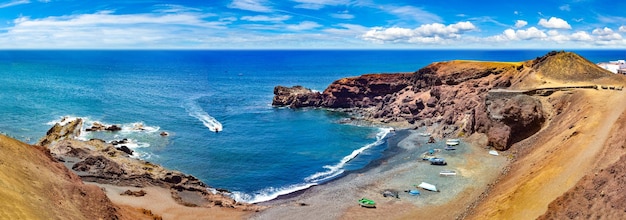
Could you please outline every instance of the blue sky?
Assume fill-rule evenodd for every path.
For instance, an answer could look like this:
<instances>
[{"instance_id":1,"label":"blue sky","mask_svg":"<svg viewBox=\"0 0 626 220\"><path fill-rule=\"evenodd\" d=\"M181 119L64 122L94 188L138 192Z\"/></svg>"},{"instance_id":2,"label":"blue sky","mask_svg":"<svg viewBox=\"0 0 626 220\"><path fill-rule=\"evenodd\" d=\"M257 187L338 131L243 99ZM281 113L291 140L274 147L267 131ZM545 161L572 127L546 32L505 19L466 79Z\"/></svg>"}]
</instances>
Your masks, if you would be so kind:
<instances>
[{"instance_id":1,"label":"blue sky","mask_svg":"<svg viewBox=\"0 0 626 220\"><path fill-rule=\"evenodd\" d=\"M626 1L584 0L469 1L465 0L436 1L340 0L220 0L186 1L135 0L125 1L22 0L0 0L0 48L5 49L253 49L393 49L524 48L535 49L626 48Z\"/></svg>"}]
</instances>

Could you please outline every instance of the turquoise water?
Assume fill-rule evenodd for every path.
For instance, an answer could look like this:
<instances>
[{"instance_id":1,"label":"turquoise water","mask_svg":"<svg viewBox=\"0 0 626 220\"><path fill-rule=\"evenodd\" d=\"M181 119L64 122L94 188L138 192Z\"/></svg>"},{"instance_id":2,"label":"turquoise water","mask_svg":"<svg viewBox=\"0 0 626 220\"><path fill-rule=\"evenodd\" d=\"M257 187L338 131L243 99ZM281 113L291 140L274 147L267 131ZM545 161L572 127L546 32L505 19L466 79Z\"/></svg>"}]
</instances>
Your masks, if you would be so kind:
<instances>
[{"instance_id":1,"label":"turquoise water","mask_svg":"<svg viewBox=\"0 0 626 220\"><path fill-rule=\"evenodd\" d=\"M196 176L211 186L230 190L239 201L259 202L340 177L343 172L360 169L380 156L386 147L385 137L394 134L383 128L363 127L336 123L345 115L338 113L315 109L294 110L270 107L275 85L300 85L321 91L336 79L368 73L395 72L412 72L432 62L459 59L514 61L527 60L543 55L548 51L0 51L0 132L31 143L36 142L52 124L65 116L86 118L88 124L95 122L123 125L125 129L117 133L85 133L83 138L101 138L107 140L131 138L138 157ZM626 58L626 51L577 51L594 62L622 59ZM170 132L170 137L158 136L161 131ZM132 130L141 124L145 131Z\"/></svg>"}]
</instances>

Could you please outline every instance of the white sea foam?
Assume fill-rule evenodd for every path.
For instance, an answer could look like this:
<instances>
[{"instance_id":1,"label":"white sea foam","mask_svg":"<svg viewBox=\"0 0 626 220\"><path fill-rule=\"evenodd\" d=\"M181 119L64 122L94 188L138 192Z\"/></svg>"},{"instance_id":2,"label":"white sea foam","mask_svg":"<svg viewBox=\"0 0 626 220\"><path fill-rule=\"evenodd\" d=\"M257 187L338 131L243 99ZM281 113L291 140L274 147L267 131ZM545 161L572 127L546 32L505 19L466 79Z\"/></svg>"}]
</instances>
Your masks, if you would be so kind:
<instances>
[{"instance_id":1,"label":"white sea foam","mask_svg":"<svg viewBox=\"0 0 626 220\"><path fill-rule=\"evenodd\" d=\"M201 121L204 125L206 127L210 129L208 130L215 131L222 131L223 127L221 123L202 109L201 106L199 106L197 102L197 98L195 99L191 99L185 102L184 107L190 116L194 117Z\"/></svg>"},{"instance_id":2,"label":"white sea foam","mask_svg":"<svg viewBox=\"0 0 626 220\"><path fill-rule=\"evenodd\" d=\"M85 129L90 127L97 123L107 127L113 125L108 123L89 119L89 117L67 116L62 116L60 119L51 121L45 124L53 126L57 123L64 125L76 119L83 119L84 123L79 136L75 138L79 140L85 141L94 138L102 139L108 142L115 140L118 140L126 138L128 142L120 145L119 146L123 145L135 151L131 157L139 159L149 159L154 155L142 151L141 148L147 148L151 146L150 142L157 140L161 140L163 138L157 133L161 128L158 126L150 126L146 125L142 122L137 122L118 124L122 129L121 131L112 133L108 132L87 132Z\"/></svg>"},{"instance_id":3,"label":"white sea foam","mask_svg":"<svg viewBox=\"0 0 626 220\"><path fill-rule=\"evenodd\" d=\"M247 194L239 192L233 192L231 196L234 199L238 202L257 203L271 200L276 198L281 195L289 194L301 190L306 189L312 186L317 185L316 183L304 183L302 184L297 184L289 186L279 188L269 187L262 190L252 195Z\"/></svg>"},{"instance_id":4,"label":"white sea foam","mask_svg":"<svg viewBox=\"0 0 626 220\"><path fill-rule=\"evenodd\" d=\"M65 116L63 116L56 120L50 121L45 124L52 126L53 126L58 123L62 126L64 126L68 123L75 120L80 118L84 120L87 120L87 118L73 116L67 115Z\"/></svg>"},{"instance_id":5,"label":"white sea foam","mask_svg":"<svg viewBox=\"0 0 626 220\"><path fill-rule=\"evenodd\" d=\"M305 177L305 181L310 182L322 182L337 176L344 172L344 167L347 163L355 158L360 154L366 150L372 147L379 145L383 143L384 139L394 128L380 128L380 130L376 136L376 141L368 144L358 149L354 150L351 154L346 156L340 161L334 165L327 165L323 167L328 170L316 173L306 178Z\"/></svg>"},{"instance_id":6,"label":"white sea foam","mask_svg":"<svg viewBox=\"0 0 626 220\"><path fill-rule=\"evenodd\" d=\"M305 183L296 184L280 188L268 187L252 195L239 192L233 192L230 196L238 202L257 203L267 201L277 198L279 196L289 194L301 190L306 189L312 186L317 185L333 178L345 172L344 167L345 165L366 150L384 143L384 140L389 133L393 131L393 128L380 128L380 130L376 135L376 141L368 144L354 151L349 155L346 156L336 164L331 166L328 165L324 167L326 171L316 173L304 179Z\"/></svg>"}]
</instances>

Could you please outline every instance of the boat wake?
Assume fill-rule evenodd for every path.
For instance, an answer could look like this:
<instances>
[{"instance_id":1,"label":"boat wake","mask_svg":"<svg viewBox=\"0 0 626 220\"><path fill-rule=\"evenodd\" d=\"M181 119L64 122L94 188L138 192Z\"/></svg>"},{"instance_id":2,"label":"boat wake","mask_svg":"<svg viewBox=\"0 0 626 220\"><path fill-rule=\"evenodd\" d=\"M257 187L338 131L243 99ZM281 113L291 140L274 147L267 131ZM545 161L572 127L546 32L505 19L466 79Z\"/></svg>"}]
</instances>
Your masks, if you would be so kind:
<instances>
[{"instance_id":1,"label":"boat wake","mask_svg":"<svg viewBox=\"0 0 626 220\"><path fill-rule=\"evenodd\" d=\"M383 144L387 136L393 129L391 128L380 128L380 131L376 135L376 141L368 144L360 148L355 150L350 154L341 159L336 165L327 165L323 167L327 170L316 173L305 178L303 183L296 184L279 188L269 187L259 191L252 195L239 192L233 192L231 197L237 201L252 203L256 203L268 201L276 198L279 196L289 194L301 190L329 181L345 172L344 166L365 151L373 147Z\"/></svg>"},{"instance_id":2,"label":"boat wake","mask_svg":"<svg viewBox=\"0 0 626 220\"><path fill-rule=\"evenodd\" d=\"M208 128L209 130L217 132L223 130L223 127L221 123L202 109L202 108L197 102L197 98L188 100L184 103L184 107L188 114L193 117L196 118L202 122L204 126Z\"/></svg>"}]
</instances>

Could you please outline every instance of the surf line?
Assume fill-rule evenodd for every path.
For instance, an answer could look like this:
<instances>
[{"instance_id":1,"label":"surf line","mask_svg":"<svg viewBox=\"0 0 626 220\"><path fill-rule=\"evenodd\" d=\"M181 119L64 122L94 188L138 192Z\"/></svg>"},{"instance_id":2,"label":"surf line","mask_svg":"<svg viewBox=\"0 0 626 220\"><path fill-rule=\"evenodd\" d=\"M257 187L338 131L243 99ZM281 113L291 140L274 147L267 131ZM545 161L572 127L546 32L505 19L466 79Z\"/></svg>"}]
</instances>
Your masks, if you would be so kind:
<instances>
[{"instance_id":1,"label":"surf line","mask_svg":"<svg viewBox=\"0 0 626 220\"><path fill-rule=\"evenodd\" d=\"M210 130L215 132L219 132L223 130L223 126L218 120L211 116L205 111L204 111L196 101L199 98L194 98L196 99L191 99L185 102L184 107L190 116L191 116L201 121L205 127L206 127Z\"/></svg>"},{"instance_id":2,"label":"surf line","mask_svg":"<svg viewBox=\"0 0 626 220\"><path fill-rule=\"evenodd\" d=\"M322 167L328 170L319 172L312 175L306 178L305 177L305 181L318 183L319 182L323 182L333 178L343 173L345 170L343 169L346 164L357 157L359 155L366 150L375 146L381 145L384 141L385 137L394 129L390 128L379 128L379 131L376 136L376 141L368 144L358 149L354 150L351 154L346 156L338 163L334 165L327 165Z\"/></svg>"},{"instance_id":3,"label":"surf line","mask_svg":"<svg viewBox=\"0 0 626 220\"><path fill-rule=\"evenodd\" d=\"M261 190L253 194L248 194L240 192L232 192L234 193L230 196L237 201L252 203L256 203L268 201L276 198L282 195L288 194L305 189L310 188L310 187L330 180L338 176L344 172L344 168L346 164L368 149L383 144L386 138L393 130L393 128L379 128L379 131L376 135L376 141L375 141L355 150L350 154L341 159L337 164L324 166L326 171L319 172L309 176L304 179L304 182L277 188L273 187L269 187Z\"/></svg>"}]
</instances>

